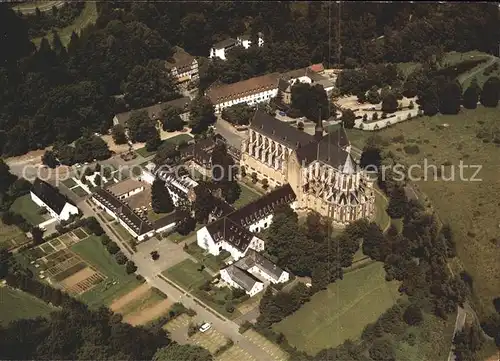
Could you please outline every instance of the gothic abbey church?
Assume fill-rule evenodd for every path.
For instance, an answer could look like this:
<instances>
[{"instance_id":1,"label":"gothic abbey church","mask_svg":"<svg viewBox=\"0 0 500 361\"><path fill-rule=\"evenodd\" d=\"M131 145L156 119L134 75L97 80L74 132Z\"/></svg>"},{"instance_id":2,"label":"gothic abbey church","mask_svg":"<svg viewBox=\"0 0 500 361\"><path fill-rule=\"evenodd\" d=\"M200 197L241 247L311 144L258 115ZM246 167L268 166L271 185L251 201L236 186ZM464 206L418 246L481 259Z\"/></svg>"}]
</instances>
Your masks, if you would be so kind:
<instances>
[{"instance_id":1,"label":"gothic abbey church","mask_svg":"<svg viewBox=\"0 0 500 361\"><path fill-rule=\"evenodd\" d=\"M374 195L373 182L358 165L350 153L351 147L344 129L324 135L321 124L317 124L314 137L287 124L262 111L257 110L250 124L247 137L243 142L240 165L244 167L247 174L257 173L259 179L268 179L269 185L276 187L289 183L296 195L296 207L298 211L312 210L331 219L334 226L341 227L361 218L373 219L374 215Z\"/></svg>"}]
</instances>

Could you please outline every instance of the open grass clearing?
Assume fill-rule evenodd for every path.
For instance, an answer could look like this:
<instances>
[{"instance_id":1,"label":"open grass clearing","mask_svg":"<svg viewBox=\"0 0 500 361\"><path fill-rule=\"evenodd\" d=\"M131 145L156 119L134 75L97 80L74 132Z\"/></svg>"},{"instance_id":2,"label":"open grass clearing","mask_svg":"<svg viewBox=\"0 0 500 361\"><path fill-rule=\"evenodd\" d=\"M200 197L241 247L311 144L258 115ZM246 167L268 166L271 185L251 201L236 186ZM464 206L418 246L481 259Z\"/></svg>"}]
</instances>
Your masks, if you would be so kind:
<instances>
[{"instance_id":1,"label":"open grass clearing","mask_svg":"<svg viewBox=\"0 0 500 361\"><path fill-rule=\"evenodd\" d=\"M391 219L386 210L388 205L388 201L381 191L376 190L375 193L375 216L374 221L383 231L391 225Z\"/></svg>"},{"instance_id":2,"label":"open grass clearing","mask_svg":"<svg viewBox=\"0 0 500 361\"><path fill-rule=\"evenodd\" d=\"M178 145L184 142L188 142L194 138L190 135L186 134L180 134L175 136L168 139L162 140L161 144L166 143L164 142L173 144ZM147 158L155 154L157 152L155 151L151 151L151 152L146 149L146 147L143 147L136 150L136 153L141 156L145 158Z\"/></svg>"},{"instance_id":3,"label":"open grass clearing","mask_svg":"<svg viewBox=\"0 0 500 361\"><path fill-rule=\"evenodd\" d=\"M202 284L206 281L211 279L211 276L205 271L200 271L200 264L195 263L191 259L187 259L173 266L162 273L166 277L170 279L177 284L187 290L191 289L196 288Z\"/></svg>"},{"instance_id":4,"label":"open grass clearing","mask_svg":"<svg viewBox=\"0 0 500 361\"><path fill-rule=\"evenodd\" d=\"M24 232L14 225L7 225L0 221L0 249L12 249L20 246L29 242L29 240L24 233Z\"/></svg>"},{"instance_id":5,"label":"open grass clearing","mask_svg":"<svg viewBox=\"0 0 500 361\"><path fill-rule=\"evenodd\" d=\"M182 235L176 232L173 233L168 236L168 239L175 243L179 243L188 240L187 244L188 242L189 244L189 240L194 239L196 239L196 232L203 227L204 227L204 224L197 224L194 231L193 231L186 235Z\"/></svg>"},{"instance_id":6,"label":"open grass clearing","mask_svg":"<svg viewBox=\"0 0 500 361\"><path fill-rule=\"evenodd\" d=\"M47 316L48 314L56 309L43 301L23 291L11 288L7 286L0 287L0 325L6 326L9 322L20 319L29 318L34 318L40 316Z\"/></svg>"},{"instance_id":7,"label":"open grass clearing","mask_svg":"<svg viewBox=\"0 0 500 361\"><path fill-rule=\"evenodd\" d=\"M131 234L120 224L119 224L117 220L116 222L110 225L123 240L127 240L132 238Z\"/></svg>"},{"instance_id":8,"label":"open grass clearing","mask_svg":"<svg viewBox=\"0 0 500 361\"><path fill-rule=\"evenodd\" d=\"M260 198L262 195L253 189L240 182L241 193L239 199L235 202L233 206L236 208L240 208Z\"/></svg>"},{"instance_id":9,"label":"open grass clearing","mask_svg":"<svg viewBox=\"0 0 500 361\"><path fill-rule=\"evenodd\" d=\"M77 184L72 178L68 178L70 179L67 179L61 182L66 186L66 187L71 189L71 188L76 186Z\"/></svg>"},{"instance_id":10,"label":"open grass clearing","mask_svg":"<svg viewBox=\"0 0 500 361\"><path fill-rule=\"evenodd\" d=\"M86 196L89 194L80 186L78 186L71 189L71 191L75 193L77 196L82 197Z\"/></svg>"},{"instance_id":11,"label":"open grass clearing","mask_svg":"<svg viewBox=\"0 0 500 361\"><path fill-rule=\"evenodd\" d=\"M393 305L399 297L397 290L398 286L397 282L385 282L385 272L381 263L376 262L346 274L343 280L339 280L332 284L325 290L317 293L297 311L273 326L274 330L283 333L291 345L312 355L325 348L336 347L348 339L354 340L360 337L361 333L366 325L377 320L380 315Z\"/></svg>"},{"instance_id":12,"label":"open grass clearing","mask_svg":"<svg viewBox=\"0 0 500 361\"><path fill-rule=\"evenodd\" d=\"M456 271L460 272L463 268L473 277L476 309L482 316L494 312L492 299L498 296L500 267L500 252L498 231L500 215L500 202L495 200L494 195L500 194L500 181L497 173L500 168L499 146L492 142L485 142L476 136L480 132L490 133L498 128L499 108L485 108L480 106L474 110L462 109L458 115L439 115L414 119L377 132L387 143L386 149L391 150L409 165L420 165L421 169L414 168L412 175L416 180L414 185L423 203L432 206L442 221L451 225L455 236L458 257ZM357 147L362 148L366 139L374 133L348 130L348 135L355 134L351 140ZM470 181L477 168L463 168L463 177L460 176L460 161L465 165L481 165L480 173L475 177L478 181ZM436 175L439 172L449 179L455 171L455 180L447 181ZM425 161L428 165L427 180L423 176ZM414 154L405 153L404 147L413 147Z\"/></svg>"},{"instance_id":13,"label":"open grass clearing","mask_svg":"<svg viewBox=\"0 0 500 361\"><path fill-rule=\"evenodd\" d=\"M59 34L61 41L64 46L67 46L70 41L72 32L74 31L79 34L81 30L91 24L94 24L97 18L97 13L96 2L85 2L85 6L79 16L74 20L72 24L68 26L63 28L55 29ZM42 37L38 37L31 40L37 47L41 44ZM50 31L46 37L52 45L53 39L52 31Z\"/></svg>"},{"instance_id":14,"label":"open grass clearing","mask_svg":"<svg viewBox=\"0 0 500 361\"><path fill-rule=\"evenodd\" d=\"M101 243L100 237L95 236L91 236L71 246L71 250L81 257L107 277L107 279L89 291L80 296L82 300L92 306L109 305L116 299L135 288L141 283L132 275L128 275L125 271L125 266L117 264L113 256L110 255Z\"/></svg>"},{"instance_id":15,"label":"open grass clearing","mask_svg":"<svg viewBox=\"0 0 500 361\"><path fill-rule=\"evenodd\" d=\"M212 271L217 272L220 270L222 263L216 256L210 254L206 251L199 247L196 242L193 242L188 245L185 251L194 257L200 263L211 269Z\"/></svg>"},{"instance_id":16,"label":"open grass clearing","mask_svg":"<svg viewBox=\"0 0 500 361\"><path fill-rule=\"evenodd\" d=\"M30 193L23 196L16 199L10 208L13 212L21 214L27 221L33 225L37 225L46 219L39 213L41 208L37 204L32 201Z\"/></svg>"}]
</instances>

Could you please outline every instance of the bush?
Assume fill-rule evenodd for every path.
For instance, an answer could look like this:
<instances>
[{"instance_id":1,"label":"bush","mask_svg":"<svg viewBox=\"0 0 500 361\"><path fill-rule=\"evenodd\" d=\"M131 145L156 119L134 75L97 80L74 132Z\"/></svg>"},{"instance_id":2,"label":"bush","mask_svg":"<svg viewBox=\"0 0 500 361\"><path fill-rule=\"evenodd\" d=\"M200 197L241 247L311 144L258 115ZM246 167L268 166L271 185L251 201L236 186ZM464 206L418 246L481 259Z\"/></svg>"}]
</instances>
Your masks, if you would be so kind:
<instances>
[{"instance_id":1,"label":"bush","mask_svg":"<svg viewBox=\"0 0 500 361\"><path fill-rule=\"evenodd\" d=\"M197 315L196 311L190 308L189 307L186 311L186 314L191 317L193 317Z\"/></svg>"},{"instance_id":2,"label":"bush","mask_svg":"<svg viewBox=\"0 0 500 361\"><path fill-rule=\"evenodd\" d=\"M403 148L405 152L406 153L411 155L415 155L420 153L420 151L418 145L408 145Z\"/></svg>"},{"instance_id":3,"label":"bush","mask_svg":"<svg viewBox=\"0 0 500 361\"><path fill-rule=\"evenodd\" d=\"M198 330L198 326L192 323L190 323L188 327L188 333L187 331L188 337L189 337L193 336Z\"/></svg>"},{"instance_id":4,"label":"bush","mask_svg":"<svg viewBox=\"0 0 500 361\"><path fill-rule=\"evenodd\" d=\"M225 304L225 310L229 313L233 313L235 309L234 304L233 306L232 302L229 302Z\"/></svg>"},{"instance_id":5,"label":"bush","mask_svg":"<svg viewBox=\"0 0 500 361\"><path fill-rule=\"evenodd\" d=\"M48 211L46 207L42 207L38 210L38 214L41 215L43 215L48 213Z\"/></svg>"},{"instance_id":6,"label":"bush","mask_svg":"<svg viewBox=\"0 0 500 361\"><path fill-rule=\"evenodd\" d=\"M120 265L124 265L128 260L126 256L120 251L115 254L115 256L116 262Z\"/></svg>"},{"instance_id":7,"label":"bush","mask_svg":"<svg viewBox=\"0 0 500 361\"><path fill-rule=\"evenodd\" d=\"M111 241L109 237L105 234L101 236L101 242L103 246L107 246Z\"/></svg>"},{"instance_id":8,"label":"bush","mask_svg":"<svg viewBox=\"0 0 500 361\"><path fill-rule=\"evenodd\" d=\"M114 242L112 241L107 244L106 248L110 254L114 255L115 254L119 252L120 250L119 246Z\"/></svg>"},{"instance_id":9,"label":"bush","mask_svg":"<svg viewBox=\"0 0 500 361\"><path fill-rule=\"evenodd\" d=\"M139 274L138 273L135 277L137 281L142 282L146 281L145 280L143 276ZM134 263L132 261L128 261L127 264L127 266L130 262ZM135 267L135 264L134 265Z\"/></svg>"},{"instance_id":10,"label":"bush","mask_svg":"<svg viewBox=\"0 0 500 361\"><path fill-rule=\"evenodd\" d=\"M264 189L267 189L269 186L268 181L265 177L261 182Z\"/></svg>"},{"instance_id":11,"label":"bush","mask_svg":"<svg viewBox=\"0 0 500 361\"><path fill-rule=\"evenodd\" d=\"M374 114L373 112L372 119L373 121L377 121L378 119L378 114L376 111Z\"/></svg>"},{"instance_id":12,"label":"bush","mask_svg":"<svg viewBox=\"0 0 500 361\"><path fill-rule=\"evenodd\" d=\"M249 321L245 321L244 323L240 325L239 329L239 333L241 334L248 330L249 329L253 326Z\"/></svg>"},{"instance_id":13,"label":"bush","mask_svg":"<svg viewBox=\"0 0 500 361\"><path fill-rule=\"evenodd\" d=\"M253 172L251 178L252 176L252 183L256 184L258 180L257 177L257 173L255 172Z\"/></svg>"},{"instance_id":14,"label":"bush","mask_svg":"<svg viewBox=\"0 0 500 361\"><path fill-rule=\"evenodd\" d=\"M135 272L137 269L137 267L133 261L129 260L126 264L126 272L127 274L131 274Z\"/></svg>"}]
</instances>

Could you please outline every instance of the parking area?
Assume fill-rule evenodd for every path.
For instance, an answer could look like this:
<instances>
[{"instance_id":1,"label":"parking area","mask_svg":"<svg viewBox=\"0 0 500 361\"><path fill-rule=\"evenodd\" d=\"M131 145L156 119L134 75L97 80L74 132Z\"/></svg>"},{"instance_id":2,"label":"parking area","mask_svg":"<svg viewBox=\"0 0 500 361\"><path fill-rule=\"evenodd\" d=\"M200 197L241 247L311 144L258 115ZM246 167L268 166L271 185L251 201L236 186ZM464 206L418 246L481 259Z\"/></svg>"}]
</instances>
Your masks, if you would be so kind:
<instances>
[{"instance_id":1,"label":"parking area","mask_svg":"<svg viewBox=\"0 0 500 361\"><path fill-rule=\"evenodd\" d=\"M217 361L257 361L256 358L251 355L240 347L238 346L233 346L227 350L214 359Z\"/></svg>"},{"instance_id":2,"label":"parking area","mask_svg":"<svg viewBox=\"0 0 500 361\"><path fill-rule=\"evenodd\" d=\"M244 337L248 339L257 345L270 356L274 360L279 361L283 361L288 360L289 356L286 352L282 350L279 346L266 339L266 338L255 331L250 329L244 333Z\"/></svg>"},{"instance_id":3,"label":"parking area","mask_svg":"<svg viewBox=\"0 0 500 361\"><path fill-rule=\"evenodd\" d=\"M163 328L165 330L170 333L171 333L185 327L186 330L192 318L186 314L183 314L168 322Z\"/></svg>"},{"instance_id":4,"label":"parking area","mask_svg":"<svg viewBox=\"0 0 500 361\"><path fill-rule=\"evenodd\" d=\"M204 333L198 332L190 337L188 342L192 344L197 345L206 349L213 354L228 342L228 339L223 335L214 329L212 328Z\"/></svg>"}]
</instances>

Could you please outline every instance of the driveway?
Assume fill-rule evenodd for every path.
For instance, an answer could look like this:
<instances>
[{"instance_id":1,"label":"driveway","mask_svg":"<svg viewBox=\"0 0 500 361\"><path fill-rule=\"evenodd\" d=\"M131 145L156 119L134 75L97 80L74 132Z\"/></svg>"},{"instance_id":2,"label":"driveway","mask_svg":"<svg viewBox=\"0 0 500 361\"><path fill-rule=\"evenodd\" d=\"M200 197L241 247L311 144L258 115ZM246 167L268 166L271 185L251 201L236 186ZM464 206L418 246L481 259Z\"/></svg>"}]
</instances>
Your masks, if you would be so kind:
<instances>
[{"instance_id":1,"label":"driveway","mask_svg":"<svg viewBox=\"0 0 500 361\"><path fill-rule=\"evenodd\" d=\"M170 283L159 273L164 270L149 260L144 259L144 253L157 246L160 247L160 259L173 258L165 263L166 266L184 257L190 257L186 254L185 256L180 255L179 247L182 247L182 244L177 245L164 243L145 243L138 252L132 252L124 244L122 239L110 231L109 225L95 214L96 207L90 205L85 201L80 201L78 206L85 216L95 216L112 241L116 242L122 251L129 259L133 259L138 269L136 273L141 274L150 285L157 288L167 295L174 302L181 302L187 307L196 311L195 322L210 322L215 329L225 336L233 340L236 344L259 360L265 361L272 360L272 357L264 351L256 344L239 333L239 326L234 322L221 315L218 315L200 300L186 292L181 290ZM163 258L161 253L165 253Z\"/></svg>"},{"instance_id":2,"label":"driveway","mask_svg":"<svg viewBox=\"0 0 500 361\"><path fill-rule=\"evenodd\" d=\"M138 267L148 269L148 272L154 274L158 274L167 269L179 263L188 258L197 261L183 250L183 244L177 244L167 239L159 240L155 237L147 241L137 245L137 251L132 258ZM158 260L152 261L150 253L153 251L157 251L160 256Z\"/></svg>"}]
</instances>

